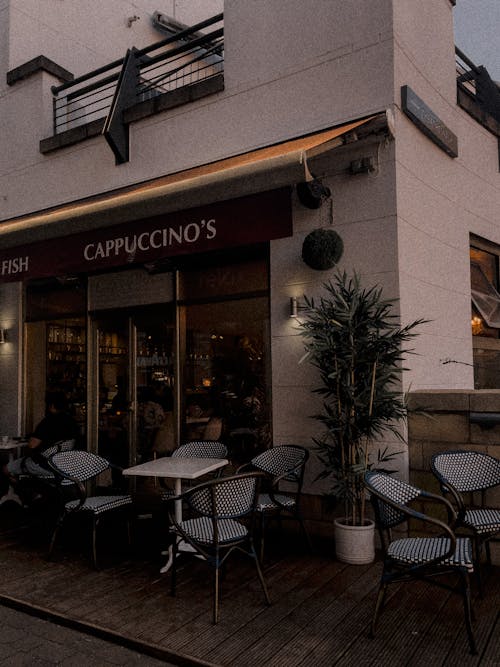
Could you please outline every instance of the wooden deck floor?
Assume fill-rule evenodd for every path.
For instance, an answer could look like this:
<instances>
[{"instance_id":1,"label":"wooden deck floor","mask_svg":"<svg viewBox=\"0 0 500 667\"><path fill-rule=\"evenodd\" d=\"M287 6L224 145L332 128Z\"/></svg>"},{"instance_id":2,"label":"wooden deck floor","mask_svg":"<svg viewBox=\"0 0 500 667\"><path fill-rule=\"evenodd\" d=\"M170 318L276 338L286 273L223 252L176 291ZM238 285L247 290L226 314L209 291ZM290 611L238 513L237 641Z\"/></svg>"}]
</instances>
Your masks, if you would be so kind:
<instances>
[{"instance_id":1,"label":"wooden deck floor","mask_svg":"<svg viewBox=\"0 0 500 667\"><path fill-rule=\"evenodd\" d=\"M203 563L190 560L180 569L177 598L169 596L169 576L159 574L160 560L155 549L144 536L138 535L141 548L129 555L117 540L100 547L106 561L102 570L95 571L77 546L78 540L63 540L53 561L46 561L46 543L19 521L5 520L7 511L0 512L0 602L25 609L135 647L180 664L286 667L389 665L500 666L500 567L489 571L485 600L474 599L478 656L469 656L460 598L424 584L414 584L395 588L382 615L376 639L370 639L368 632L381 566L380 561L370 566L347 566L336 561L326 549L313 555L291 551L283 541L270 547L264 570L273 604L267 608L250 560L234 559L223 582L220 624L211 624L211 572Z\"/></svg>"}]
</instances>

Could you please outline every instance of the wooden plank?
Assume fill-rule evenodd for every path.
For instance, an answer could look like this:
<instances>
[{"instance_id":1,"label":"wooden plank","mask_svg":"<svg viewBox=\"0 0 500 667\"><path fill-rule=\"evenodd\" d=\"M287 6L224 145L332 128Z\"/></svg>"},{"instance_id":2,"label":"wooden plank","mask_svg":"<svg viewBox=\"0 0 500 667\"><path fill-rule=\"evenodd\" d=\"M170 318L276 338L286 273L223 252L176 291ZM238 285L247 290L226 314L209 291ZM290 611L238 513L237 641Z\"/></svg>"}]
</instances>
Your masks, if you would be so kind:
<instances>
[{"instance_id":1,"label":"wooden plank","mask_svg":"<svg viewBox=\"0 0 500 667\"><path fill-rule=\"evenodd\" d=\"M263 595L257 580L255 580L253 596L255 603L250 607L248 595L230 597L224 607L224 616L216 630L215 635L206 630L194 639L192 650L194 655L201 655L205 651L210 660L224 664L234 656L243 653L259 639L262 634L267 632L305 598L313 596L324 583L337 575L344 569L342 565L331 560L311 558L305 561L292 558L284 561L277 573L283 576L271 578L267 577L272 604L269 608L263 604ZM247 613L251 609L253 613Z\"/></svg>"},{"instance_id":2,"label":"wooden plank","mask_svg":"<svg viewBox=\"0 0 500 667\"><path fill-rule=\"evenodd\" d=\"M257 577L254 565L248 558L242 561L241 557L229 562L225 579L222 581L221 594L220 620L218 625L214 627L211 622L212 614L213 590L211 573L207 589L208 595L202 613L185 624L176 632L164 636L163 640L180 650L184 647L189 646L190 654L197 655L199 651L208 653L211 647L224 639L232 630L234 624L240 625L247 623L249 619L264 612L266 608L263 592ZM274 598L276 586L285 580L287 588L293 585L294 575L297 567L304 567L295 558L281 563L281 567L273 566L266 568L264 574L272 600Z\"/></svg>"},{"instance_id":3,"label":"wooden plank","mask_svg":"<svg viewBox=\"0 0 500 667\"><path fill-rule=\"evenodd\" d=\"M408 646L412 648L421 641L421 636L425 634L429 624L435 621L435 614L442 608L442 597L432 599L429 588L424 584L412 582L412 584L401 585L388 602L380 617L375 638L370 638L368 622L364 632L360 634L356 642L351 644L340 658L332 664L342 666L355 664L360 666L386 664L406 664ZM440 591L441 595L446 597L448 593ZM428 613L423 613L424 608L428 608Z\"/></svg>"},{"instance_id":4,"label":"wooden plank","mask_svg":"<svg viewBox=\"0 0 500 667\"><path fill-rule=\"evenodd\" d=\"M477 642L481 655L469 656L461 599L426 584L395 585L380 620L376 638L370 639L368 634L380 571L380 563L370 566L344 566L328 555L293 554L293 547L277 559L272 547L266 560L265 573L273 603L267 608L251 560L242 558L230 563L222 586L221 619L217 627L211 624L212 592L212 571L204 563L188 560L179 575L177 598L169 596L169 575L160 575L156 558L127 558L119 563L113 553L113 563L100 571L94 571L85 555L68 545L59 551L56 560L49 562L45 559L46 545L33 540L29 532L7 530L2 537L2 519L0 515L0 558L2 562L0 593L61 614L68 622L80 622L117 633L123 637L222 665L272 667L306 667L401 664L417 667L493 666L498 664L500 633L498 610L500 595L499 567L493 568L487 583L485 600L475 600Z\"/></svg>"},{"instance_id":5,"label":"wooden plank","mask_svg":"<svg viewBox=\"0 0 500 667\"><path fill-rule=\"evenodd\" d=\"M378 565L349 567L343 575L341 585L333 589L326 588L313 607L303 606L292 618L296 631L293 637L279 648L281 649L267 660L267 664L276 666L286 664L295 665L309 664L313 665L320 664L321 656L325 656L327 665L333 665L331 640L338 643L340 649L344 650L349 638L358 638L360 631L364 630L371 615L375 591L380 577L380 569Z\"/></svg>"},{"instance_id":6,"label":"wooden plank","mask_svg":"<svg viewBox=\"0 0 500 667\"><path fill-rule=\"evenodd\" d=\"M500 572L498 567L493 569L484 587L485 591L483 600L476 596L473 600L473 607L475 616L474 633L479 656L470 656L468 641L463 619L463 611L460 610L461 616L458 623L459 629L456 640L446 659L446 664L451 667L457 664L466 667L481 664L481 656L489 648L488 643L494 635L495 626L498 622L498 618L500 602ZM500 664L500 654L496 654L497 664Z\"/></svg>"},{"instance_id":7,"label":"wooden plank","mask_svg":"<svg viewBox=\"0 0 500 667\"><path fill-rule=\"evenodd\" d=\"M481 663L480 661L481 667L498 667L500 660L500 614L497 614L496 620L486 646L482 654Z\"/></svg>"}]
</instances>

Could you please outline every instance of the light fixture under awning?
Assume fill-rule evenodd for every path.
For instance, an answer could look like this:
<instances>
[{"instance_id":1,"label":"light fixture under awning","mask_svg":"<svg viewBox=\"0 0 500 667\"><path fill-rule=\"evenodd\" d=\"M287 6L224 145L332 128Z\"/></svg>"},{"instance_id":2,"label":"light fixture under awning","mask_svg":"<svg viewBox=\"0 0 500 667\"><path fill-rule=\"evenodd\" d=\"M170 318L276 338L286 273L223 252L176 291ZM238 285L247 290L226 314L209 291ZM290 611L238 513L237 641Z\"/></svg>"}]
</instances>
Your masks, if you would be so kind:
<instances>
[{"instance_id":1,"label":"light fixture under awning","mask_svg":"<svg viewBox=\"0 0 500 667\"><path fill-rule=\"evenodd\" d=\"M471 293L472 301L488 326L494 328L500 328L500 295L494 286L488 279L478 264L471 262Z\"/></svg>"},{"instance_id":2,"label":"light fixture under awning","mask_svg":"<svg viewBox=\"0 0 500 667\"><path fill-rule=\"evenodd\" d=\"M19 244L63 236L161 214L275 189L311 179L307 163L308 159L343 144L342 138L374 120L385 122L385 113L345 124L304 137L259 149L149 181L28 215L0 222L0 237L3 247L12 247Z\"/></svg>"}]
</instances>

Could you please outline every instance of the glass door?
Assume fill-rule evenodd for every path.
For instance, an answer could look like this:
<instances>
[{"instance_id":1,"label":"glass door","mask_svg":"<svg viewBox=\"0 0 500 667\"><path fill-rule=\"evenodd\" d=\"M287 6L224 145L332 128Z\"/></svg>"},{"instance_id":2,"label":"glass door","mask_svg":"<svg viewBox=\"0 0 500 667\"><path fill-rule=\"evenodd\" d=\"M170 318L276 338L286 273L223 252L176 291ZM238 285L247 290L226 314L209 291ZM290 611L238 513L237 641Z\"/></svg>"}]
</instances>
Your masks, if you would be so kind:
<instances>
[{"instance_id":1,"label":"glass door","mask_svg":"<svg viewBox=\"0 0 500 667\"><path fill-rule=\"evenodd\" d=\"M174 407L175 343L174 308L172 304L146 308L136 312L133 317L136 345L134 382L137 400L137 408L135 424L136 436L136 461L139 462L170 454L177 445L177 430Z\"/></svg>"},{"instance_id":2,"label":"glass door","mask_svg":"<svg viewBox=\"0 0 500 667\"><path fill-rule=\"evenodd\" d=\"M174 414L174 308L172 304L138 308L125 314L118 311L104 315L100 314L93 322L94 358L98 360L94 367L94 377L91 381L97 400L97 446L93 449L117 466L126 467L170 453L177 445L177 429ZM120 478L117 474L114 483Z\"/></svg>"},{"instance_id":3,"label":"glass door","mask_svg":"<svg viewBox=\"0 0 500 667\"><path fill-rule=\"evenodd\" d=\"M133 414L133 397L130 379L130 322L129 317L115 314L95 320L95 344L97 355L97 390L98 412L97 453L108 459L113 464L123 468L129 466L132 460L133 445L131 441ZM112 481L118 487L121 482L117 473Z\"/></svg>"}]
</instances>

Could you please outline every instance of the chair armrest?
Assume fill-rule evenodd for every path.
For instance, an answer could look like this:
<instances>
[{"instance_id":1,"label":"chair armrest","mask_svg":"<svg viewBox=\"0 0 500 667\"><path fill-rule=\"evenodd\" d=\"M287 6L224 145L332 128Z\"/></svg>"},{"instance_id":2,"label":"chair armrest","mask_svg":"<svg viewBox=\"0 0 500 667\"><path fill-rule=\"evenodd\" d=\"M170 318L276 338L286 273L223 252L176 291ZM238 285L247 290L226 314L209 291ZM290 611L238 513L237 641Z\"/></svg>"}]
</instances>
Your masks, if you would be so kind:
<instances>
[{"instance_id":1,"label":"chair armrest","mask_svg":"<svg viewBox=\"0 0 500 667\"><path fill-rule=\"evenodd\" d=\"M72 482L77 488L80 502L77 508L81 507L85 501L87 495L86 490L85 484L79 479L61 471L59 468L52 463L52 457L50 457L47 462L48 462L51 471L54 473L57 484L58 489L62 492L63 491L62 482L64 480L68 480Z\"/></svg>"},{"instance_id":2,"label":"chair armrest","mask_svg":"<svg viewBox=\"0 0 500 667\"><path fill-rule=\"evenodd\" d=\"M418 511L411 507L391 500L371 487L368 487L369 493L380 499L380 501L392 507L398 512L416 520L436 526L450 539L450 546L446 553L427 562L415 569L423 569L429 565L436 564L444 560L453 554L456 548L456 537L452 528L455 524L456 520L456 513L450 502L446 499L439 495L424 491L421 491L417 497L413 498L412 502L423 498L435 501L442 504L446 507L448 515L448 524L441 520Z\"/></svg>"},{"instance_id":3,"label":"chair armrest","mask_svg":"<svg viewBox=\"0 0 500 667\"><path fill-rule=\"evenodd\" d=\"M449 482L444 480L440 478L439 480L441 488L443 493L448 492L452 497L457 509L456 512L456 518L455 525L460 525L463 521L465 517L466 509L465 503L461 493Z\"/></svg>"},{"instance_id":4,"label":"chair armrest","mask_svg":"<svg viewBox=\"0 0 500 667\"><path fill-rule=\"evenodd\" d=\"M255 466L250 462L248 462L243 464L237 468L234 474L240 474L242 473L256 470Z\"/></svg>"},{"instance_id":5,"label":"chair armrest","mask_svg":"<svg viewBox=\"0 0 500 667\"><path fill-rule=\"evenodd\" d=\"M297 481L286 479L290 476L296 473L300 476L300 469L302 464L300 464L292 468L285 472L280 475L273 477L273 487L278 487L281 481L286 481L292 484L294 483L298 483L298 479Z\"/></svg>"}]
</instances>

